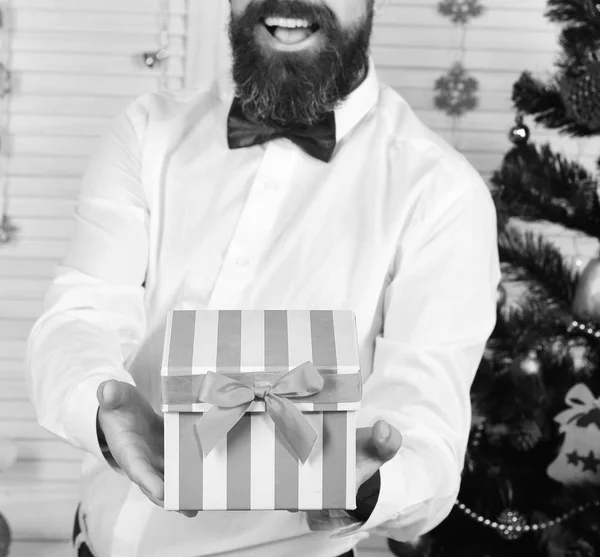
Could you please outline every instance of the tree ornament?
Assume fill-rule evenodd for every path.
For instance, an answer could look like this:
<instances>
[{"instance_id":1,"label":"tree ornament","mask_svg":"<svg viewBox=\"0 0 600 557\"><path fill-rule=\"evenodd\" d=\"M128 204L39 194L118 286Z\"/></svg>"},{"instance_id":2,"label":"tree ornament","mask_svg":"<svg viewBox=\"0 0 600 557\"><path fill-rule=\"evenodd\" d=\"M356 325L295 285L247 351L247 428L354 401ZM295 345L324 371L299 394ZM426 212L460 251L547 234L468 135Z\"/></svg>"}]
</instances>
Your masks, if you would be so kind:
<instances>
[{"instance_id":1,"label":"tree ornament","mask_svg":"<svg viewBox=\"0 0 600 557\"><path fill-rule=\"evenodd\" d=\"M559 424L559 432L565 435L563 444L558 455L548 468L547 472L549 477L565 485L586 484L592 483L600 486L600 398L596 398L585 383L578 383L568 391L565 400L566 404L569 408L559 413L553 420Z\"/></svg>"},{"instance_id":2,"label":"tree ornament","mask_svg":"<svg viewBox=\"0 0 600 557\"><path fill-rule=\"evenodd\" d=\"M589 543L582 539L578 539L569 544L561 555L561 557L596 557L596 550Z\"/></svg>"},{"instance_id":3,"label":"tree ornament","mask_svg":"<svg viewBox=\"0 0 600 557\"><path fill-rule=\"evenodd\" d=\"M11 532L8 523L1 513L0 516L0 557L8 557L11 540Z\"/></svg>"},{"instance_id":4,"label":"tree ornament","mask_svg":"<svg viewBox=\"0 0 600 557\"><path fill-rule=\"evenodd\" d=\"M501 283L498 287L496 295L497 306L500 308L503 307L506 302L507 298L507 293L505 288Z\"/></svg>"},{"instance_id":5,"label":"tree ornament","mask_svg":"<svg viewBox=\"0 0 600 557\"><path fill-rule=\"evenodd\" d=\"M569 116L576 122L581 125L588 127L592 131L600 131L600 61L593 60L588 62L583 66L582 71L575 75L565 75L562 80L560 85L561 95Z\"/></svg>"},{"instance_id":6,"label":"tree ornament","mask_svg":"<svg viewBox=\"0 0 600 557\"><path fill-rule=\"evenodd\" d=\"M442 16L449 17L454 24L460 25L464 25L470 22L470 20L480 16L483 13L484 9L479 0L441 0L438 5L438 11Z\"/></svg>"},{"instance_id":7,"label":"tree ornament","mask_svg":"<svg viewBox=\"0 0 600 557\"><path fill-rule=\"evenodd\" d=\"M521 538L525 531L527 523L524 517L516 511L509 510L505 510L498 517L497 521L500 525L504 525L504 529L499 529L498 532L504 539L512 541Z\"/></svg>"},{"instance_id":8,"label":"tree ornament","mask_svg":"<svg viewBox=\"0 0 600 557\"><path fill-rule=\"evenodd\" d=\"M589 262L579 277L576 288L574 299L572 303L572 310L576 317L581 321L592 321L600 323L600 258L595 258Z\"/></svg>"},{"instance_id":9,"label":"tree ornament","mask_svg":"<svg viewBox=\"0 0 600 557\"><path fill-rule=\"evenodd\" d=\"M530 137L530 130L524 123L523 116L519 115L516 120L516 123L514 127L512 127L509 133L509 140L515 145L523 145L527 143Z\"/></svg>"},{"instance_id":10,"label":"tree ornament","mask_svg":"<svg viewBox=\"0 0 600 557\"><path fill-rule=\"evenodd\" d=\"M149 68L153 68L158 65L169 56L169 52L165 49L161 49L153 52L143 52L143 58L145 65Z\"/></svg>"},{"instance_id":11,"label":"tree ornament","mask_svg":"<svg viewBox=\"0 0 600 557\"><path fill-rule=\"evenodd\" d=\"M596 24L600 25L600 0L585 0L584 5L586 12L590 18L592 22L596 23Z\"/></svg>"},{"instance_id":12,"label":"tree ornament","mask_svg":"<svg viewBox=\"0 0 600 557\"><path fill-rule=\"evenodd\" d=\"M452 67L448 73L437 79L434 87L437 94L435 98L435 103L437 108L446 112L449 116L460 117L465 113L476 108L478 104L478 99L476 95L479 85L477 80L469 75L461 63L457 62Z\"/></svg>"},{"instance_id":13,"label":"tree ornament","mask_svg":"<svg viewBox=\"0 0 600 557\"><path fill-rule=\"evenodd\" d=\"M524 451L532 450L542 438L542 431L538 424L534 421L532 421L523 423L517 433L511 441L517 450Z\"/></svg>"},{"instance_id":14,"label":"tree ornament","mask_svg":"<svg viewBox=\"0 0 600 557\"><path fill-rule=\"evenodd\" d=\"M527 375L536 375L540 373L541 367L541 363L538 355L536 350L531 350L523 360L521 361L520 366L521 371Z\"/></svg>"}]
</instances>

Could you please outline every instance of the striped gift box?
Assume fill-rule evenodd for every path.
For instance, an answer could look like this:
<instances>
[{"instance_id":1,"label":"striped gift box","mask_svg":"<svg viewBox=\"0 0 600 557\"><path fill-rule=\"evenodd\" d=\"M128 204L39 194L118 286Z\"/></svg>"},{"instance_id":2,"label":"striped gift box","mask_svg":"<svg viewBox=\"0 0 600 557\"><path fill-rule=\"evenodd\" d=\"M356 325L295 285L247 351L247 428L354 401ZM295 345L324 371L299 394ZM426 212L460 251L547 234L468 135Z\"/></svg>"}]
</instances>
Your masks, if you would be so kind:
<instances>
[{"instance_id":1,"label":"striped gift box","mask_svg":"<svg viewBox=\"0 0 600 557\"><path fill-rule=\"evenodd\" d=\"M168 317L162 371L162 405L165 421L165 509L170 510L288 510L355 509L356 457L355 451L356 429L355 411L359 408L362 390L354 314L350 311L257 311L203 311L175 310ZM199 389L208 372L215 372L250 384L257 377L279 377L307 361L312 362L323 379L323 390L307 397L290 399L310 423L319 436L306 462L302 463L290 448L265 409L265 401L253 401L240 421L224 436L209 454L204 455L195 426L212 405L198 400Z\"/></svg>"}]
</instances>

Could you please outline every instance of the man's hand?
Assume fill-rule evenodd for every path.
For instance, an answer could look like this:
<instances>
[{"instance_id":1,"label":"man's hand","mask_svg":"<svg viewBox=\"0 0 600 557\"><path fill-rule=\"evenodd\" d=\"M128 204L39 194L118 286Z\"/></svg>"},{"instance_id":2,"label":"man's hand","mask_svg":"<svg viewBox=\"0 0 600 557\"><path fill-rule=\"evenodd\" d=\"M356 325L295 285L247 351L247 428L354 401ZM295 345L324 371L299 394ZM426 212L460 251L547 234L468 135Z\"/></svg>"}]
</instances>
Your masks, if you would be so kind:
<instances>
[{"instance_id":1,"label":"man's hand","mask_svg":"<svg viewBox=\"0 0 600 557\"><path fill-rule=\"evenodd\" d=\"M396 456L402 445L402 436L398 430L384 421L380 420L375 423L373 427L359 428L356 434L356 450L357 464L356 491L379 470L382 465ZM309 528L313 531L329 531L335 529L356 529L359 525L354 518L342 511L306 511L306 517Z\"/></svg>"},{"instance_id":2,"label":"man's hand","mask_svg":"<svg viewBox=\"0 0 600 557\"><path fill-rule=\"evenodd\" d=\"M113 380L101 384L98 389L97 396L100 406L98 413L98 419L112 455L120 467L134 483L138 485L145 495L155 504L162 507L164 499L164 433L162 417L156 414L147 400L137 388L129 384ZM181 512L187 516L195 516L197 512Z\"/></svg>"},{"instance_id":3,"label":"man's hand","mask_svg":"<svg viewBox=\"0 0 600 557\"><path fill-rule=\"evenodd\" d=\"M382 465L396 456L402 445L402 435L398 430L383 420L379 420L371 427L361 428L357 429L356 446L357 467L356 486L357 490L380 469Z\"/></svg>"}]
</instances>

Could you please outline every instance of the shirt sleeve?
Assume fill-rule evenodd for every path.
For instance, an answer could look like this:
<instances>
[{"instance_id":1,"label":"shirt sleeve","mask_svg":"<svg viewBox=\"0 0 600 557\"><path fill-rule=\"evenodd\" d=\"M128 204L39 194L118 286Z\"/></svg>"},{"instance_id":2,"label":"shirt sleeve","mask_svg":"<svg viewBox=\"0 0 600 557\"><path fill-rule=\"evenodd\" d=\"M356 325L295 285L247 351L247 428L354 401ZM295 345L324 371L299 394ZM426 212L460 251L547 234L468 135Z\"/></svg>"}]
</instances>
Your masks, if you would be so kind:
<instances>
[{"instance_id":1,"label":"shirt sleeve","mask_svg":"<svg viewBox=\"0 0 600 557\"><path fill-rule=\"evenodd\" d=\"M360 530L371 530L399 541L411 540L437 526L451 511L458 493L471 421L470 389L487 341L496 322L496 293L500 277L497 243L496 212L487 187L477 174L465 163L463 168L441 168L422 191L398 246L394 268L385 291L383 314L384 322L382 334L376 339L372 374L365 383L363 405L358 417L359 427L369 426L379 419L385 419L399 430L404 438L399 454L380 469L380 492L375 507Z\"/></svg>"},{"instance_id":2,"label":"shirt sleeve","mask_svg":"<svg viewBox=\"0 0 600 557\"><path fill-rule=\"evenodd\" d=\"M104 381L114 379L135 384L123 364L145 333L146 322L143 285L148 261L148 223L149 211L140 178L140 159L148 117L143 96L131 104L114 119L92 155L83 176L82 187L76 210L76 230L67 255L59 266L54 280L46 296L44 312L35 324L28 339L27 362L27 376L29 389L39 422L43 427L74 445L102 459L96 434L97 388Z\"/></svg>"}]
</instances>

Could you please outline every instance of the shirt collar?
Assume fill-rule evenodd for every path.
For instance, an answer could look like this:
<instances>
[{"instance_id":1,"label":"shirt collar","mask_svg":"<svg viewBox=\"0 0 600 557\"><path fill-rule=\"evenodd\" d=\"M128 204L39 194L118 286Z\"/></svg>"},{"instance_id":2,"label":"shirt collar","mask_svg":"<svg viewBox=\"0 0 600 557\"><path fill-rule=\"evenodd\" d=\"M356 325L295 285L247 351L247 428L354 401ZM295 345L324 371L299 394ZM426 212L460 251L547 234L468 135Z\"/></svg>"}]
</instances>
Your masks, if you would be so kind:
<instances>
[{"instance_id":1,"label":"shirt collar","mask_svg":"<svg viewBox=\"0 0 600 557\"><path fill-rule=\"evenodd\" d=\"M369 65L367 75L363 81L346 99L342 104L335 109L336 129L336 137L338 143L358 124L377 103L379 96L379 82L375 66L372 58L369 58Z\"/></svg>"},{"instance_id":2,"label":"shirt collar","mask_svg":"<svg viewBox=\"0 0 600 557\"><path fill-rule=\"evenodd\" d=\"M336 141L340 142L367 114L376 104L378 100L380 87L375 65L373 60L370 56L368 71L367 75L361 84L335 109L336 131ZM227 103L231 103L234 96L234 87L229 71L218 79L217 86L219 94Z\"/></svg>"}]
</instances>

